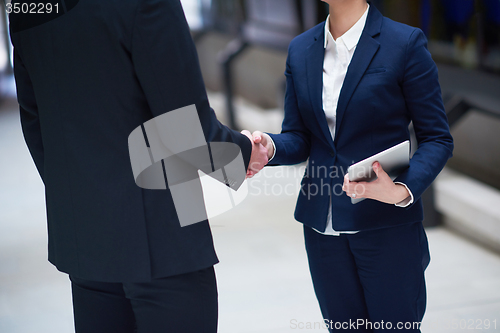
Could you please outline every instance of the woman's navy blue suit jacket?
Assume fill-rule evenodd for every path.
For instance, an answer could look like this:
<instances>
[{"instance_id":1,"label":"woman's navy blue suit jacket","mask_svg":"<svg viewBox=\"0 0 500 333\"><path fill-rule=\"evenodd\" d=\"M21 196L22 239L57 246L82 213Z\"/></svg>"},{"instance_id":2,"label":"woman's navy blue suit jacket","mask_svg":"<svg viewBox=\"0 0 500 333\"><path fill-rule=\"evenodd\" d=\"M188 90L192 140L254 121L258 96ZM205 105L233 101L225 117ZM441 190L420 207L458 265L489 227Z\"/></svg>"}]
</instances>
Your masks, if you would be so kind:
<instances>
[{"instance_id":1,"label":"woman's navy blue suit jacket","mask_svg":"<svg viewBox=\"0 0 500 333\"><path fill-rule=\"evenodd\" d=\"M306 225L321 231L325 230L329 202L332 194L333 228L338 231L374 229L419 221L423 221L423 210L420 198L425 189L430 185L452 155L453 144L442 100L437 68L428 51L426 38L421 30L385 18L372 4L369 10L366 24L349 67L340 95L337 111L336 133L334 141L329 130L322 105L324 46L324 22L295 38L290 44L286 68L287 90L285 100L285 114L281 134L271 134L276 146L276 155L272 161L274 165L301 163L308 159L307 170L303 179L294 217ZM341 189L344 175L350 165L411 138L408 129L410 122L414 125L418 146L407 170L395 180L406 184L414 195L415 202L406 209L368 199L354 205Z\"/></svg>"}]
</instances>

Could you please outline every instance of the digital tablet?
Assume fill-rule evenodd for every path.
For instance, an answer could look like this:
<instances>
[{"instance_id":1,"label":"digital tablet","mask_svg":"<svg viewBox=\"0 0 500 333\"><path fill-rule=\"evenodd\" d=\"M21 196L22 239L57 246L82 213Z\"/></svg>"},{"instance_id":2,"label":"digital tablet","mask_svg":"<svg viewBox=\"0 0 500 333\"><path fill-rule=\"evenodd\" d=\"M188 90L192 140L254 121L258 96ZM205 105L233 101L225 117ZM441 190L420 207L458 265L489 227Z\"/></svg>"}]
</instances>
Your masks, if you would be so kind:
<instances>
[{"instance_id":1,"label":"digital tablet","mask_svg":"<svg viewBox=\"0 0 500 333\"><path fill-rule=\"evenodd\" d=\"M408 140L383 151L352 165L348 168L348 172L350 181L358 182L363 181L370 182L378 178L372 168L373 163L378 161L384 170L389 175L392 180L396 179L409 165L410 155L410 142ZM364 198L351 198L352 205L364 200Z\"/></svg>"}]
</instances>

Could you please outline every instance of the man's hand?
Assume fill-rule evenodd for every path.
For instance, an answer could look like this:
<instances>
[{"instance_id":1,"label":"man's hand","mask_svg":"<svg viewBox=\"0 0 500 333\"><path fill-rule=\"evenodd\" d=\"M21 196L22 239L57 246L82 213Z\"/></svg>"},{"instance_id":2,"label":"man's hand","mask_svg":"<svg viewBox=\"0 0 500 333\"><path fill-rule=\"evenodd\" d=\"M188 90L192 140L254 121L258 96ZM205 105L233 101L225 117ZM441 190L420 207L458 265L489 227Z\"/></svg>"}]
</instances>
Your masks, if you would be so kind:
<instances>
[{"instance_id":1,"label":"man's hand","mask_svg":"<svg viewBox=\"0 0 500 333\"><path fill-rule=\"evenodd\" d=\"M253 138L250 132L244 129L241 133L249 138L252 143L252 151L250 161L247 172L247 178L251 178L261 170L262 170L269 160L268 156L268 152L266 148L260 143L256 143Z\"/></svg>"},{"instance_id":2,"label":"man's hand","mask_svg":"<svg viewBox=\"0 0 500 333\"><path fill-rule=\"evenodd\" d=\"M255 131L252 135L253 137L253 141L256 143L260 143L267 149L267 153L268 159L269 160L273 157L274 153L274 145L273 145L271 137L267 134L259 131Z\"/></svg>"},{"instance_id":3,"label":"man's hand","mask_svg":"<svg viewBox=\"0 0 500 333\"><path fill-rule=\"evenodd\" d=\"M373 169L378 178L371 182L351 182L347 173L344 178L343 190L349 197L356 198L367 198L390 204L396 204L401 202L410 196L410 194L406 188L406 187L400 184L395 184L377 161L373 165Z\"/></svg>"}]
</instances>

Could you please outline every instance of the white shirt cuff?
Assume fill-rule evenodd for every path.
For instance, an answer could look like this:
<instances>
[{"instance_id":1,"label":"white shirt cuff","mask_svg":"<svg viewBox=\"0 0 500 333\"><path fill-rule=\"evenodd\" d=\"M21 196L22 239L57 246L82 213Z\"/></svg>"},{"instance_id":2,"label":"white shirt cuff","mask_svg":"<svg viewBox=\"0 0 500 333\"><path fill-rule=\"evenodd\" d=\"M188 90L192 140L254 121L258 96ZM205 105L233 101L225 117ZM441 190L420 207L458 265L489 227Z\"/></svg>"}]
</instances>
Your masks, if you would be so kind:
<instances>
[{"instance_id":1,"label":"white shirt cuff","mask_svg":"<svg viewBox=\"0 0 500 333\"><path fill-rule=\"evenodd\" d=\"M268 163L275 157L276 153L276 147L273 139L271 138L270 137L271 141L271 142L273 146L273 153L272 157L268 160Z\"/></svg>"},{"instance_id":2,"label":"white shirt cuff","mask_svg":"<svg viewBox=\"0 0 500 333\"><path fill-rule=\"evenodd\" d=\"M412 193L406 184L399 182L395 182L395 184L399 184L404 186L407 190L410 195L407 198L400 202L395 204L395 206L404 208L410 206L414 201L414 197Z\"/></svg>"}]
</instances>

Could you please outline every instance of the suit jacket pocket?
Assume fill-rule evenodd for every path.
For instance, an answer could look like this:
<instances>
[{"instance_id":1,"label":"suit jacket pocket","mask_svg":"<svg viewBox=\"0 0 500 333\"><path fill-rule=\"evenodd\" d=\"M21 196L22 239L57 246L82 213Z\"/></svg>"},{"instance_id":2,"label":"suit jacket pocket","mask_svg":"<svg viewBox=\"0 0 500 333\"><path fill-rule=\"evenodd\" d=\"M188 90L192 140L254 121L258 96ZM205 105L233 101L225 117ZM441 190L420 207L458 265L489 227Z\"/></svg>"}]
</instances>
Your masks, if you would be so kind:
<instances>
[{"instance_id":1,"label":"suit jacket pocket","mask_svg":"<svg viewBox=\"0 0 500 333\"><path fill-rule=\"evenodd\" d=\"M379 67L377 68L371 68L367 70L366 71L364 75L377 74L386 72L386 68L384 67Z\"/></svg>"}]
</instances>

